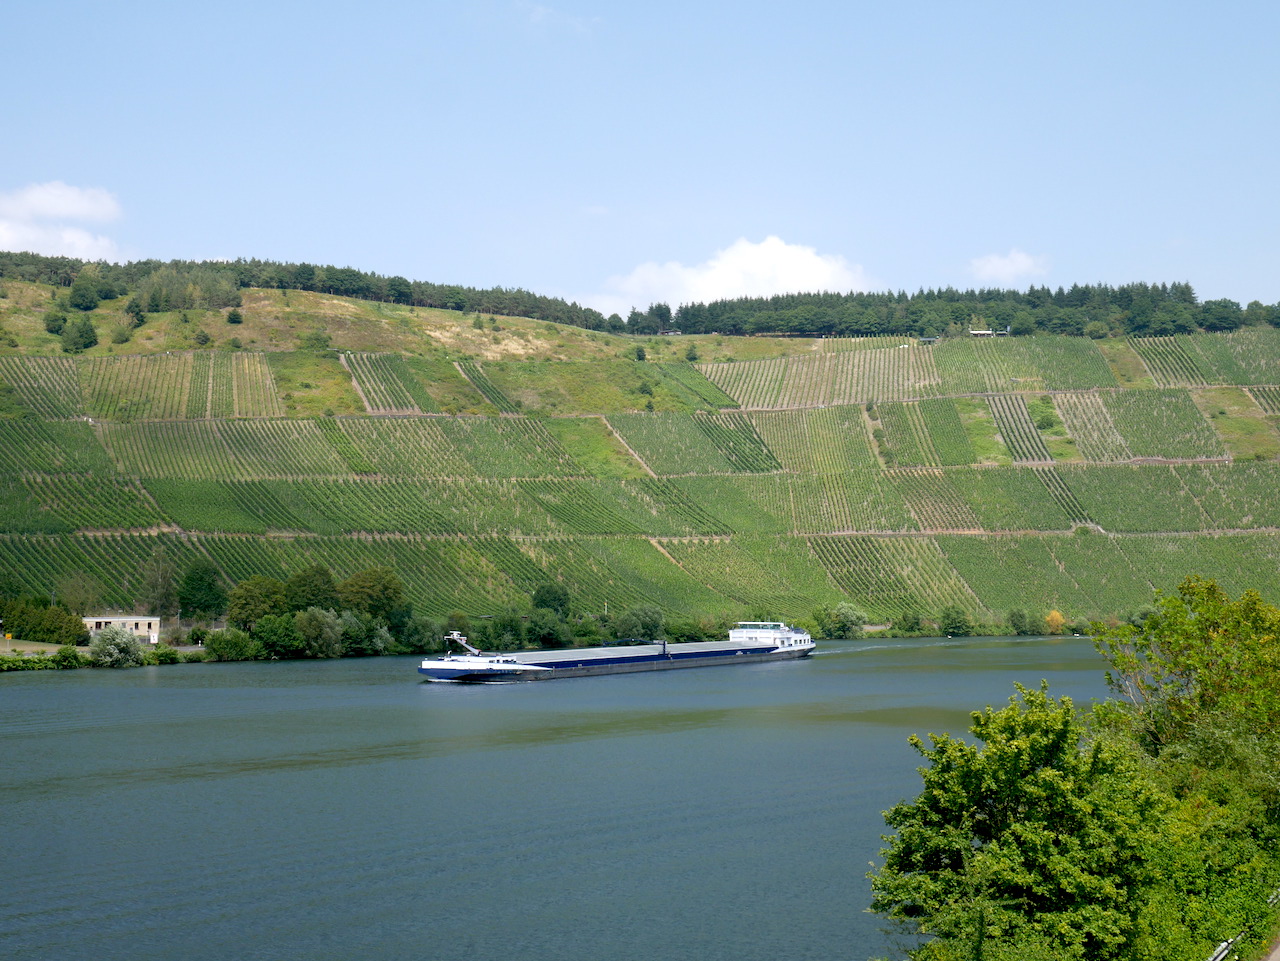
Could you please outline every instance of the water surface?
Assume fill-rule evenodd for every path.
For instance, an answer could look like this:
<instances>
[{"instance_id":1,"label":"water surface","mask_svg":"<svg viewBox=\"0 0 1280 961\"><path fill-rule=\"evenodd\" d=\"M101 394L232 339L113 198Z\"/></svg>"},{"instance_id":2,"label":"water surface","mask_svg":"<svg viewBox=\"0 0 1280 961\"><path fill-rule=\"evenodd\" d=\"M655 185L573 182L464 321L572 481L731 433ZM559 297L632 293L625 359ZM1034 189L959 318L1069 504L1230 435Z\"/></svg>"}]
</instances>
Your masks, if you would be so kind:
<instances>
[{"instance_id":1,"label":"water surface","mask_svg":"<svg viewBox=\"0 0 1280 961\"><path fill-rule=\"evenodd\" d=\"M1008 701L1016 681L1087 701L1106 696L1101 664L1087 639L827 641L806 661L486 686L420 684L411 657L313 662L179 665L124 671L0 674L0 799L5 818L4 883L0 888L0 956L15 959L399 959L563 961L582 959L864 959L894 948L879 919L866 913L868 864L881 848L882 810L920 789L908 734L966 730L971 710Z\"/></svg>"}]
</instances>

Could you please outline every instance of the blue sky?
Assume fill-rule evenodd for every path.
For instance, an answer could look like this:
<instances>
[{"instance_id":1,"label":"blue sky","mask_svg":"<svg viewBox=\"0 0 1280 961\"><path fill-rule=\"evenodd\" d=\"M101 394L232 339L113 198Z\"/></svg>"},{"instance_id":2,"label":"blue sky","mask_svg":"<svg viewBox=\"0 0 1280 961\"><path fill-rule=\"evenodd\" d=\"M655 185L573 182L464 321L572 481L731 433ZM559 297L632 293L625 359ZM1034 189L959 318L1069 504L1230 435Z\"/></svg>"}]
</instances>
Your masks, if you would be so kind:
<instances>
[{"instance_id":1,"label":"blue sky","mask_svg":"<svg viewBox=\"0 0 1280 961\"><path fill-rule=\"evenodd\" d=\"M7 10L0 160L0 247L121 260L243 257L328 263L443 283L521 287L624 313L630 305L804 289L884 289L1187 280L1202 296L1280 302L1280 192L1276 185L1280 89L1274 55L1280 6L1258 3L786 3L599 3L586 0L393 3L44 3Z\"/></svg>"}]
</instances>

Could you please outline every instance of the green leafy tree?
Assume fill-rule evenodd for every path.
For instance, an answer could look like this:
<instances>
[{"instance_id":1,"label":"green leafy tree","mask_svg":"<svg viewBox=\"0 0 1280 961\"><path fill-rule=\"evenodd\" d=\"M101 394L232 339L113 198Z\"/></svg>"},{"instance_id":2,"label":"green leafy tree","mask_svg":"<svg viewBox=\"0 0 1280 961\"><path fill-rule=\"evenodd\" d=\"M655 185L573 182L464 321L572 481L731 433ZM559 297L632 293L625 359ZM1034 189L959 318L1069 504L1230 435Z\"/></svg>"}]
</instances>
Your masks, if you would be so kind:
<instances>
[{"instance_id":1,"label":"green leafy tree","mask_svg":"<svg viewBox=\"0 0 1280 961\"><path fill-rule=\"evenodd\" d=\"M568 615L570 603L569 593L563 585L551 583L545 583L538 586L532 594L532 608L537 609L545 609L553 611L563 617Z\"/></svg>"},{"instance_id":2,"label":"green leafy tree","mask_svg":"<svg viewBox=\"0 0 1280 961\"><path fill-rule=\"evenodd\" d=\"M280 615L288 613L285 584L277 579L262 575L254 575L236 585L228 594L227 614L231 623L244 630L251 630L260 619L269 615Z\"/></svg>"},{"instance_id":3,"label":"green leafy tree","mask_svg":"<svg viewBox=\"0 0 1280 961\"><path fill-rule=\"evenodd\" d=\"M62 333L67 321L67 317L64 311L56 308L47 311L43 314L42 319L44 327L47 333L57 336Z\"/></svg>"},{"instance_id":4,"label":"green leafy tree","mask_svg":"<svg viewBox=\"0 0 1280 961\"><path fill-rule=\"evenodd\" d=\"M1051 699L1044 683L1038 691L1020 687L1007 708L973 713L970 731L982 748L947 735L930 735L930 748L915 736L910 741L930 765L921 769L925 788L915 801L903 801L884 815L896 834L888 837L883 866L871 874L874 910L902 923L919 935L937 937L931 957L982 957L1000 947L1010 957L1107 959L1124 957L1140 936L1140 906L1155 878L1145 856L1159 836L1164 801L1140 775L1134 754L1106 740L1087 743L1084 728L1069 698ZM1018 953L1019 946L1042 953Z\"/></svg>"},{"instance_id":5,"label":"green leafy tree","mask_svg":"<svg viewBox=\"0 0 1280 961\"><path fill-rule=\"evenodd\" d=\"M133 328L141 327L145 322L146 318L144 309L141 300L135 296L128 303L125 310L126 314L130 319L130 326Z\"/></svg>"},{"instance_id":6,"label":"green leafy tree","mask_svg":"<svg viewBox=\"0 0 1280 961\"><path fill-rule=\"evenodd\" d=\"M969 636L973 633L973 625L966 613L958 605L948 605L942 609L938 624L940 632L948 636L958 637Z\"/></svg>"},{"instance_id":7,"label":"green leafy tree","mask_svg":"<svg viewBox=\"0 0 1280 961\"><path fill-rule=\"evenodd\" d=\"M568 646L572 641L572 632L566 621L552 610L537 607L530 615L525 637L528 643L544 648L560 648Z\"/></svg>"},{"instance_id":8,"label":"green leafy tree","mask_svg":"<svg viewBox=\"0 0 1280 961\"><path fill-rule=\"evenodd\" d=\"M1280 731L1280 610L1264 602L1258 593L1249 589L1234 602L1214 580L1188 576L1172 596L1157 594L1155 608L1139 625L1124 624L1111 628L1095 625L1095 644L1111 666L1106 678L1114 691L1142 709L1155 741L1168 742L1205 717L1221 713L1259 730Z\"/></svg>"},{"instance_id":9,"label":"green leafy tree","mask_svg":"<svg viewBox=\"0 0 1280 961\"><path fill-rule=\"evenodd\" d=\"M47 605L47 597L44 606L21 600L11 601L0 606L0 617L4 622L4 632L11 634L17 639L52 644L86 644L90 638L82 619L61 607Z\"/></svg>"},{"instance_id":10,"label":"green leafy tree","mask_svg":"<svg viewBox=\"0 0 1280 961\"><path fill-rule=\"evenodd\" d=\"M854 638L861 637L867 620L867 615L855 606L847 602L841 602L834 608L825 605L814 612L814 619L823 636L830 638Z\"/></svg>"},{"instance_id":11,"label":"green leafy tree","mask_svg":"<svg viewBox=\"0 0 1280 961\"><path fill-rule=\"evenodd\" d=\"M304 638L297 628L295 617L289 614L268 614L259 618L254 625L253 636L263 647L264 656L273 659L289 659L303 657L306 650Z\"/></svg>"},{"instance_id":12,"label":"green leafy tree","mask_svg":"<svg viewBox=\"0 0 1280 961\"><path fill-rule=\"evenodd\" d=\"M404 585L397 575L389 567L375 567L356 573L337 585L337 596L342 607L362 612L389 622L403 619L405 606Z\"/></svg>"},{"instance_id":13,"label":"green leafy tree","mask_svg":"<svg viewBox=\"0 0 1280 961\"><path fill-rule=\"evenodd\" d=\"M1029 635L1035 633L1031 624L1031 619L1027 611L1023 609L1014 609L1009 611L1007 621L1009 627L1013 634L1018 635Z\"/></svg>"},{"instance_id":14,"label":"green leafy tree","mask_svg":"<svg viewBox=\"0 0 1280 961\"><path fill-rule=\"evenodd\" d=\"M186 617L198 620L213 619L227 610L227 593L222 586L217 568L210 561L200 560L193 563L185 573L178 588L177 597L182 613Z\"/></svg>"},{"instance_id":15,"label":"green leafy tree","mask_svg":"<svg viewBox=\"0 0 1280 961\"><path fill-rule=\"evenodd\" d=\"M313 607L297 613L294 618L296 627L303 640L303 652L305 656L315 658L339 658L343 652L342 630L338 615L333 611Z\"/></svg>"},{"instance_id":16,"label":"green leafy tree","mask_svg":"<svg viewBox=\"0 0 1280 961\"><path fill-rule=\"evenodd\" d=\"M338 593L332 573L326 565L317 563L296 572L285 581L287 607L291 611L302 611L312 607L327 609L336 609L339 605Z\"/></svg>"},{"instance_id":17,"label":"green leafy tree","mask_svg":"<svg viewBox=\"0 0 1280 961\"><path fill-rule=\"evenodd\" d=\"M124 668L141 666L146 663L146 651L138 637L124 627L117 625L111 625L99 632L91 641L89 655L95 667Z\"/></svg>"},{"instance_id":18,"label":"green leafy tree","mask_svg":"<svg viewBox=\"0 0 1280 961\"><path fill-rule=\"evenodd\" d=\"M90 320L84 317L74 317L67 320L60 335L62 349L66 352L77 353L95 346L98 342L97 332Z\"/></svg>"},{"instance_id":19,"label":"green leafy tree","mask_svg":"<svg viewBox=\"0 0 1280 961\"><path fill-rule=\"evenodd\" d=\"M178 613L178 591L176 566L162 545L155 548L143 567L140 600L149 614L170 618Z\"/></svg>"},{"instance_id":20,"label":"green leafy tree","mask_svg":"<svg viewBox=\"0 0 1280 961\"><path fill-rule=\"evenodd\" d=\"M352 657L381 655L386 653L392 644L392 638L384 623L366 614L345 609L339 616L339 625L342 635L343 655Z\"/></svg>"},{"instance_id":21,"label":"green leafy tree","mask_svg":"<svg viewBox=\"0 0 1280 961\"><path fill-rule=\"evenodd\" d=\"M641 605L629 609L617 617L613 624L613 632L617 638L657 639L663 635L663 615L660 609L652 605Z\"/></svg>"},{"instance_id":22,"label":"green leafy tree","mask_svg":"<svg viewBox=\"0 0 1280 961\"><path fill-rule=\"evenodd\" d=\"M67 301L74 309L85 312L94 310L98 305L101 299L100 292L100 279L94 266L90 265L82 270L73 283L69 292Z\"/></svg>"}]
</instances>

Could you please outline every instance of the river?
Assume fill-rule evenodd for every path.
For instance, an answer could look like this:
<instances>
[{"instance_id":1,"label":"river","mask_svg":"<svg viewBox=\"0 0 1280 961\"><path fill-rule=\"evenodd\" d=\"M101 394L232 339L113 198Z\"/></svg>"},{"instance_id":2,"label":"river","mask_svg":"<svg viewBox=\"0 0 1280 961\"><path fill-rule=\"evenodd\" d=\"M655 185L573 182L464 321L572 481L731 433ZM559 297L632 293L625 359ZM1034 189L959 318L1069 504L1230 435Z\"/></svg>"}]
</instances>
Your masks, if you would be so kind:
<instances>
[{"instance_id":1,"label":"river","mask_svg":"<svg viewBox=\"0 0 1280 961\"><path fill-rule=\"evenodd\" d=\"M588 959L784 961L863 959L893 951L896 941L870 913L866 871L881 846L882 810L919 791L918 757L905 740L910 733L966 732L970 711L1007 702L1016 681L1087 702L1106 695L1102 663L1087 639L977 639L826 642L806 661L486 686L419 683L415 658L179 665L120 671L31 672L0 675L0 800L4 838L0 909L0 958L56 959L406 959L438 961L584 961Z\"/></svg>"}]
</instances>

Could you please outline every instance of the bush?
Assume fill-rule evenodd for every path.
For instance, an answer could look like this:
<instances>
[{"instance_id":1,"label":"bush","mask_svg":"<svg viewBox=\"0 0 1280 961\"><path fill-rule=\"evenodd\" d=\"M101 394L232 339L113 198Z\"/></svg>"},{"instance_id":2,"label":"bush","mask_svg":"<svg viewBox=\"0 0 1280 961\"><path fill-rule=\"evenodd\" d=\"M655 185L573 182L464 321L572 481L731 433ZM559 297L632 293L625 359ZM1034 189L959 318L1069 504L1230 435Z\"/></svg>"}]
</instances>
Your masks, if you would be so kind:
<instances>
[{"instance_id":1,"label":"bush","mask_svg":"<svg viewBox=\"0 0 1280 961\"><path fill-rule=\"evenodd\" d=\"M94 666L112 668L125 668L141 666L146 663L146 652L138 637L126 629L117 625L111 625L100 632L90 643L90 657Z\"/></svg>"},{"instance_id":2,"label":"bush","mask_svg":"<svg viewBox=\"0 0 1280 961\"><path fill-rule=\"evenodd\" d=\"M75 353L95 346L98 342L97 334L93 325L86 317L76 317L67 321L60 334L62 349L67 352Z\"/></svg>"},{"instance_id":3,"label":"bush","mask_svg":"<svg viewBox=\"0 0 1280 961\"><path fill-rule=\"evenodd\" d=\"M211 632L205 644L207 655L216 661L241 661L261 658L265 654L262 645L247 634L234 628Z\"/></svg>"},{"instance_id":4,"label":"bush","mask_svg":"<svg viewBox=\"0 0 1280 961\"><path fill-rule=\"evenodd\" d=\"M66 644L61 646L57 652L51 658L55 663L58 669L74 669L89 666L93 661L88 655L81 653L74 645Z\"/></svg>"},{"instance_id":5,"label":"bush","mask_svg":"<svg viewBox=\"0 0 1280 961\"><path fill-rule=\"evenodd\" d=\"M155 647L152 652L154 658L158 664L169 664L180 663L182 659L181 653L174 648L164 644L160 644Z\"/></svg>"},{"instance_id":6,"label":"bush","mask_svg":"<svg viewBox=\"0 0 1280 961\"><path fill-rule=\"evenodd\" d=\"M58 309L53 309L45 312L42 319L46 332L56 336L61 334L65 326L67 318L65 313Z\"/></svg>"}]
</instances>

